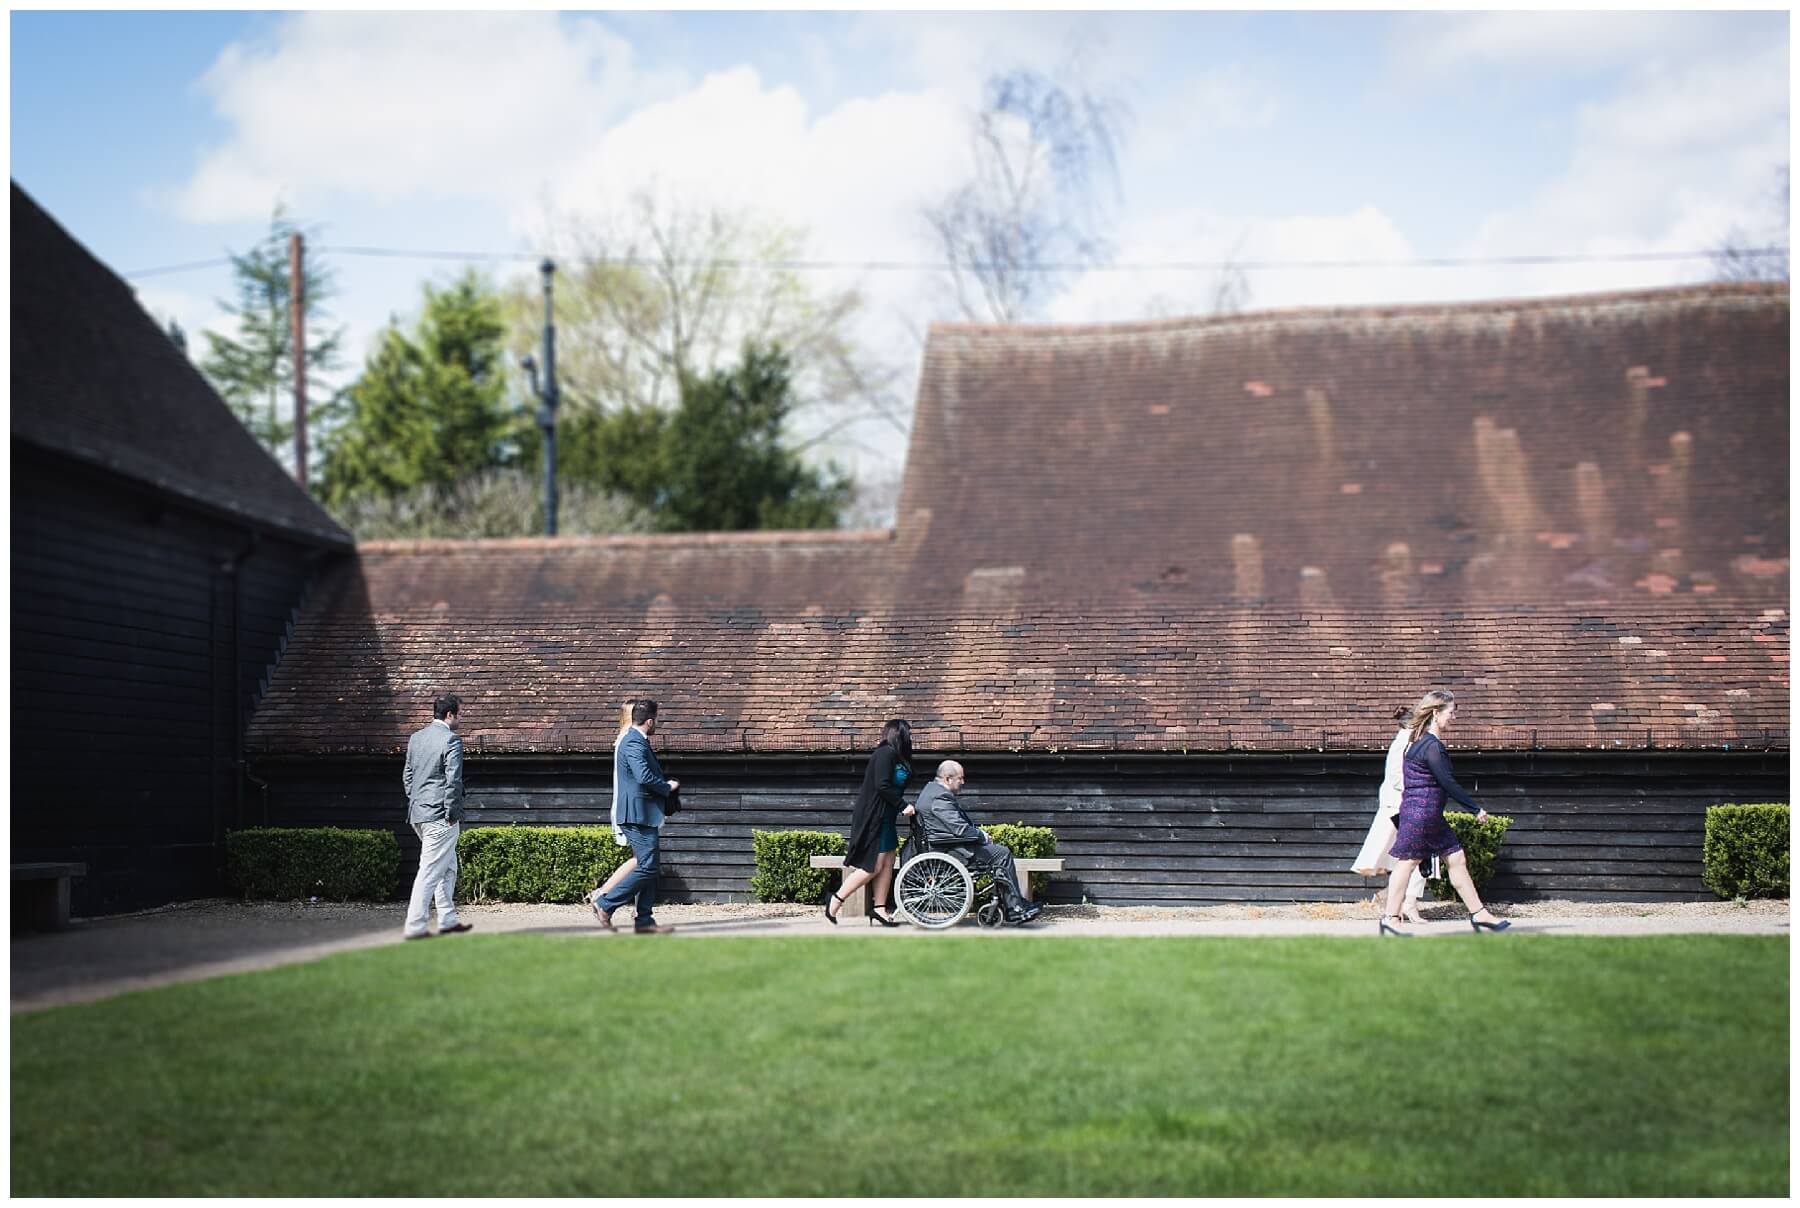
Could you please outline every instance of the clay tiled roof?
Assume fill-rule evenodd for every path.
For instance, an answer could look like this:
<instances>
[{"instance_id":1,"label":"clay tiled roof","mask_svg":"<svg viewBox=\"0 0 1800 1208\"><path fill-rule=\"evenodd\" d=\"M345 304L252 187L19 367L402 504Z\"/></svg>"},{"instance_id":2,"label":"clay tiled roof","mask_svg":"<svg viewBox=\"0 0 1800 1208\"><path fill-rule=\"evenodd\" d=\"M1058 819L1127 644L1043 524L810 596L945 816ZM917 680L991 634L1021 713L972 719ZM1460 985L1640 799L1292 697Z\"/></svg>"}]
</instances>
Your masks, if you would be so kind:
<instances>
[{"instance_id":1,"label":"clay tiled roof","mask_svg":"<svg viewBox=\"0 0 1800 1208\"><path fill-rule=\"evenodd\" d=\"M464 695L474 749L520 753L607 750L616 700L638 691L668 702L672 750L798 752L861 749L885 716L909 716L925 749L1161 751L1385 746L1392 706L1435 684L1460 691L1459 745L1496 747L1787 745L1787 290L1751 285L1508 303L1286 313L1102 327L935 327L932 333L895 531L370 544L309 605L250 730L261 752L396 751L441 689Z\"/></svg>"},{"instance_id":2,"label":"clay tiled roof","mask_svg":"<svg viewBox=\"0 0 1800 1208\"><path fill-rule=\"evenodd\" d=\"M918 547L918 569L938 590L982 601L1170 599L1361 605L1409 600L1466 605L1514 601L1629 603L1663 596L1726 595L1784 603L1787 594L1789 309L1786 285L1732 285L1539 300L1341 310L1307 310L1102 326L934 326L930 332L900 509L900 533Z\"/></svg>"},{"instance_id":3,"label":"clay tiled roof","mask_svg":"<svg viewBox=\"0 0 1800 1208\"><path fill-rule=\"evenodd\" d=\"M463 696L469 746L477 753L605 752L614 734L615 702L634 691L661 699L669 712L658 742L679 753L855 751L869 745L885 717L908 716L922 750L971 752L1112 750L1146 752L1382 748L1391 736L1390 710L1431 684L1455 688L1462 703L1455 740L1461 748L1787 745L1787 615L1779 608L1748 614L1700 601L1677 608L1648 602L1597 614L1576 609L1300 609L1282 606L1114 606L1075 615L1056 608L1007 607L982 615L943 610L826 608L811 611L677 605L665 598L632 608L549 600L522 609L515 599L436 602L360 578L347 570L304 618L250 729L250 747L263 753L395 753L426 716L432 695L449 689Z\"/></svg>"},{"instance_id":4,"label":"clay tiled roof","mask_svg":"<svg viewBox=\"0 0 1800 1208\"><path fill-rule=\"evenodd\" d=\"M495 615L525 616L558 607L643 608L660 597L696 604L761 604L767 607L850 606L868 601L897 554L892 530L816 530L812 531L636 535L590 538L540 538L363 542L356 547L363 571L353 590L366 592L375 609L390 610L479 608Z\"/></svg>"},{"instance_id":5,"label":"clay tiled roof","mask_svg":"<svg viewBox=\"0 0 1800 1208\"><path fill-rule=\"evenodd\" d=\"M15 184L12 188L11 418L13 439L115 472L196 504L316 543L348 549L352 540L267 453L138 303L129 287L80 245Z\"/></svg>"}]
</instances>

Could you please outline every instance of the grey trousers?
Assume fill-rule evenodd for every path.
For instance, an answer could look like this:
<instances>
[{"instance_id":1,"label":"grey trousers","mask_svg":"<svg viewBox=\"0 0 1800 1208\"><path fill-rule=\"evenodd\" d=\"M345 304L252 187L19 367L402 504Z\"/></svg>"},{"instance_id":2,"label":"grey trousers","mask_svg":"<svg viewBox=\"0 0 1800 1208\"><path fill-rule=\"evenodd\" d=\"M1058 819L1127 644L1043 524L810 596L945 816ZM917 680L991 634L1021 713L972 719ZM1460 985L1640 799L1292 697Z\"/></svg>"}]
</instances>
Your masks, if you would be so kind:
<instances>
[{"instance_id":1,"label":"grey trousers","mask_svg":"<svg viewBox=\"0 0 1800 1208\"><path fill-rule=\"evenodd\" d=\"M1028 905L1020 890L1019 876L1010 848L990 840L983 845L960 847L955 852L973 872L992 876L998 888L1002 907L1008 915L1015 915L1025 910Z\"/></svg>"}]
</instances>

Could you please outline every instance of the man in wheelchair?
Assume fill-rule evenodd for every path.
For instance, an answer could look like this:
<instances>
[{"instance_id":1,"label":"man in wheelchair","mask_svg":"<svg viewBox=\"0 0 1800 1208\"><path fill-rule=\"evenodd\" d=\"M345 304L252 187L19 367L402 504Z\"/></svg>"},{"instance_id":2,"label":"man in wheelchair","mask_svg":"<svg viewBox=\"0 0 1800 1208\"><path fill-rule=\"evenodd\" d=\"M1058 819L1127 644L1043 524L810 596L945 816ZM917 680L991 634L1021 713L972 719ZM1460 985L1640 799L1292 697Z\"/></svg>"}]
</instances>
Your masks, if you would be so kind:
<instances>
[{"instance_id":1,"label":"man in wheelchair","mask_svg":"<svg viewBox=\"0 0 1800 1208\"><path fill-rule=\"evenodd\" d=\"M914 814L922 827L924 840L932 850L946 851L960 859L973 872L992 876L1008 923L1029 923L1042 912L1042 905L1025 898L1019 890L1018 872L1010 849L993 841L989 835L976 825L960 805L956 795L966 781L963 767L953 760L939 763L934 780L923 788L914 805L903 812Z\"/></svg>"}]
</instances>

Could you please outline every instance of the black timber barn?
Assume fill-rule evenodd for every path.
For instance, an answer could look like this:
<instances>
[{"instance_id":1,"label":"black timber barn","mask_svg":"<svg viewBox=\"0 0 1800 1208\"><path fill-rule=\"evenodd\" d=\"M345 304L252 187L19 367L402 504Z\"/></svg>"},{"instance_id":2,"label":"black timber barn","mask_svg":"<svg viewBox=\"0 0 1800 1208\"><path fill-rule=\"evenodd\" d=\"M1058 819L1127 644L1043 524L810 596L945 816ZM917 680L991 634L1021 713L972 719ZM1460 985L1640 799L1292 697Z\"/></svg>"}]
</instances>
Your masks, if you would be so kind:
<instances>
[{"instance_id":1,"label":"black timber barn","mask_svg":"<svg viewBox=\"0 0 1800 1208\"><path fill-rule=\"evenodd\" d=\"M11 537L11 860L81 862L89 871L72 885L74 914L110 913L221 892L223 833L260 820L261 797L242 769L244 730L312 582L332 559L350 556L353 542L273 460L138 303L129 287L78 243L14 183L12 190Z\"/></svg>"}]
</instances>

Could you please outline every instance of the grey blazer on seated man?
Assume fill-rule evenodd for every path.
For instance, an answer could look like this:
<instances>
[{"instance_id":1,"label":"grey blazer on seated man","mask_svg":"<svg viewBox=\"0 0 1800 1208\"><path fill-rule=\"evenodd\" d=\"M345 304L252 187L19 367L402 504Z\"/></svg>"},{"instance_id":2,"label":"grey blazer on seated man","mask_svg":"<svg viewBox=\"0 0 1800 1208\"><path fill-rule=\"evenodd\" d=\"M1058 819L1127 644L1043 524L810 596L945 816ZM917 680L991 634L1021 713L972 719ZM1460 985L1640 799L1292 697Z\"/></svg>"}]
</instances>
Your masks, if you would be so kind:
<instances>
[{"instance_id":1,"label":"grey blazer on seated man","mask_svg":"<svg viewBox=\"0 0 1800 1208\"><path fill-rule=\"evenodd\" d=\"M935 846L980 845L985 842L983 833L961 806L956 796L940 781L934 780L925 786L915 803L914 809L922 824L927 842Z\"/></svg>"},{"instance_id":2,"label":"grey blazer on seated man","mask_svg":"<svg viewBox=\"0 0 1800 1208\"><path fill-rule=\"evenodd\" d=\"M408 744L403 780L408 799L408 822L414 824L428 822L461 822L464 816L463 796L462 745L460 736L442 721L434 721L412 735Z\"/></svg>"},{"instance_id":3,"label":"grey blazer on seated man","mask_svg":"<svg viewBox=\"0 0 1800 1208\"><path fill-rule=\"evenodd\" d=\"M621 738L615 758L615 769L618 775L618 800L617 821L622 825L634 825L658 828L664 823L664 804L671 789L648 738L634 725Z\"/></svg>"}]
</instances>

